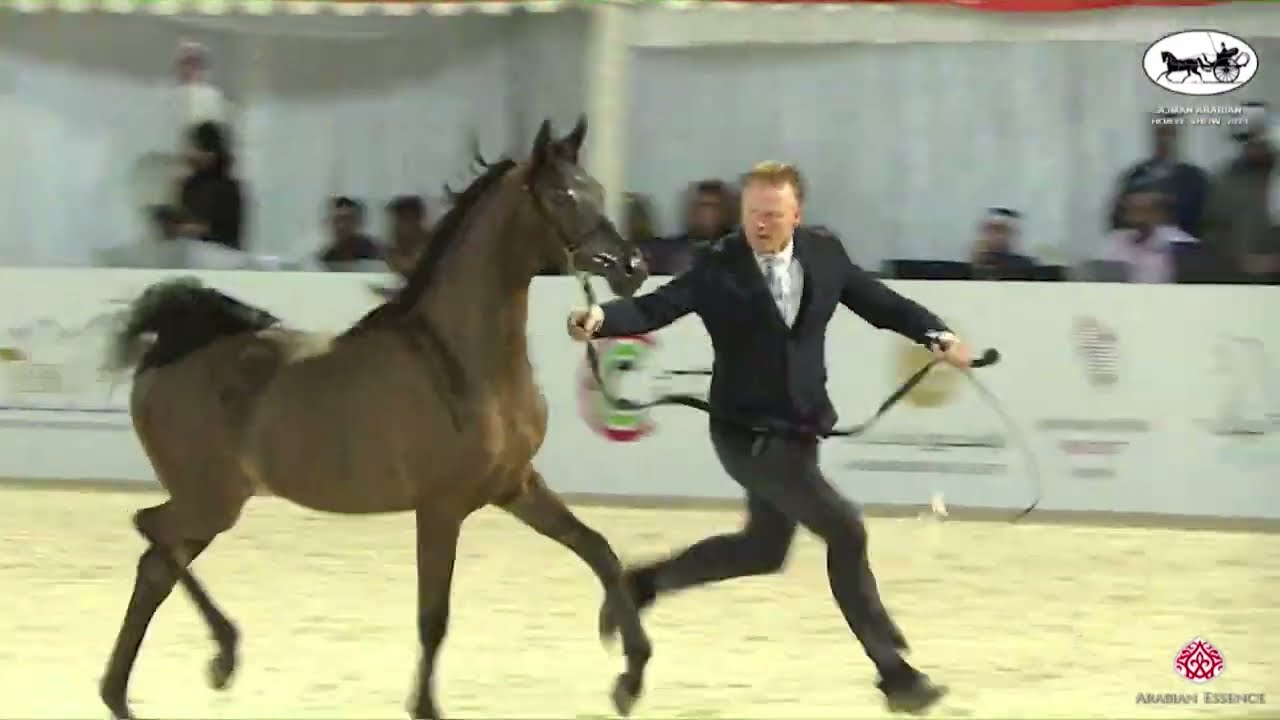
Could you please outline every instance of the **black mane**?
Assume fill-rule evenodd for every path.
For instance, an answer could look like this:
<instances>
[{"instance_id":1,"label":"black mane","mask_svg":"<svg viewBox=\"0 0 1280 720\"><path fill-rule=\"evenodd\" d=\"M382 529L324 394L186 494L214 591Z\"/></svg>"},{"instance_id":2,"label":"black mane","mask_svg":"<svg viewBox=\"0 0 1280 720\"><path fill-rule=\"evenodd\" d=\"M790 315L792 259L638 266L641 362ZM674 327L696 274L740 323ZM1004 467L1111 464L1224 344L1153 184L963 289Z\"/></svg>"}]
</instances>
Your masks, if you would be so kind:
<instances>
[{"instance_id":1,"label":"black mane","mask_svg":"<svg viewBox=\"0 0 1280 720\"><path fill-rule=\"evenodd\" d=\"M435 228L427 251L418 261L403 287L393 296L368 313L347 332L350 333L366 327L381 319L405 315L431 286L439 271L440 265L461 234L462 227L470 212L481 198L509 171L518 164L510 158L502 158L489 164L477 157L477 161L484 171L459 193L454 193L446 188L453 203L451 208L440 220Z\"/></svg>"}]
</instances>

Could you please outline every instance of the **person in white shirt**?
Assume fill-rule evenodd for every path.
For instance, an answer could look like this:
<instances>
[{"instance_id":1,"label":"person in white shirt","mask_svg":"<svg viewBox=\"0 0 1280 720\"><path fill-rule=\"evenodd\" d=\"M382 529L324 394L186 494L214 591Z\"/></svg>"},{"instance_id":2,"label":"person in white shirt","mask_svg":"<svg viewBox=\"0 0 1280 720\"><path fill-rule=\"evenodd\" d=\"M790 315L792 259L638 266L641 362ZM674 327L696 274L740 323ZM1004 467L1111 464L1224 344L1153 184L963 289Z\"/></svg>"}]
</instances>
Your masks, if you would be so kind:
<instances>
[{"instance_id":1,"label":"person in white shirt","mask_svg":"<svg viewBox=\"0 0 1280 720\"><path fill-rule=\"evenodd\" d=\"M229 120L226 100L222 91L210 81L210 65L207 48L202 44L191 41L184 41L179 45L175 66L178 84L175 102L182 143L185 143L187 133L191 127L207 122L227 124Z\"/></svg>"},{"instance_id":2,"label":"person in white shirt","mask_svg":"<svg viewBox=\"0 0 1280 720\"><path fill-rule=\"evenodd\" d=\"M1113 231L1108 237L1103 260L1125 264L1128 268L1128 283L1172 283L1176 281L1175 268L1175 244L1199 244L1198 240L1172 223L1169 195L1153 190L1138 190L1126 194L1122 201L1124 220L1127 227Z\"/></svg>"}]
</instances>

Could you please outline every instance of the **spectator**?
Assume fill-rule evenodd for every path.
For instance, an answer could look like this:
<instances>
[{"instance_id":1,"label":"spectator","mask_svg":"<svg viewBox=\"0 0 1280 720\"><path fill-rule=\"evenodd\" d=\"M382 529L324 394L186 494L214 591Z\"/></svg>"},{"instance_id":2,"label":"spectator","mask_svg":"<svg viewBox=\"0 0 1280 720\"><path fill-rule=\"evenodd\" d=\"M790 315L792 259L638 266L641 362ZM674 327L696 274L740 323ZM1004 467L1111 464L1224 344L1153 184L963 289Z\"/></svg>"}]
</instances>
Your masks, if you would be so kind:
<instances>
[{"instance_id":1,"label":"spectator","mask_svg":"<svg viewBox=\"0 0 1280 720\"><path fill-rule=\"evenodd\" d=\"M981 280L1033 280L1036 264L1034 260L1014 251L1021 234L1020 226L1021 214L1014 210L1002 207L989 208L981 223L979 236L974 245L972 256L973 278Z\"/></svg>"},{"instance_id":2,"label":"spectator","mask_svg":"<svg viewBox=\"0 0 1280 720\"><path fill-rule=\"evenodd\" d=\"M733 193L727 184L720 180L708 179L692 184L688 190L685 197L686 214L684 231L676 235L649 240L642 248L652 274L681 274L690 266L697 253L733 230L735 223L736 211Z\"/></svg>"},{"instance_id":3,"label":"spectator","mask_svg":"<svg viewBox=\"0 0 1280 720\"><path fill-rule=\"evenodd\" d=\"M328 219L331 235L331 240L319 257L320 263L331 270L341 269L343 265L359 261L382 259L382 254L378 246L363 230L365 210L362 203L345 196L331 199Z\"/></svg>"},{"instance_id":4,"label":"spectator","mask_svg":"<svg viewBox=\"0 0 1280 720\"><path fill-rule=\"evenodd\" d=\"M1136 189L1149 188L1173 197L1173 219L1176 225L1189 235L1199 238L1204 208L1210 192L1210 182L1207 174L1200 167L1178 160L1178 137L1180 116L1171 114L1151 114L1150 121L1152 156L1127 170L1122 176L1112 204L1110 223L1111 230L1122 228L1124 219L1123 198Z\"/></svg>"},{"instance_id":5,"label":"spectator","mask_svg":"<svg viewBox=\"0 0 1280 720\"><path fill-rule=\"evenodd\" d=\"M403 195L392 200L387 207L390 236L385 256L388 265L397 273L406 278L411 273L429 242L427 206L421 197L414 195Z\"/></svg>"},{"instance_id":6,"label":"spectator","mask_svg":"<svg viewBox=\"0 0 1280 720\"><path fill-rule=\"evenodd\" d=\"M1276 187L1276 145L1270 129L1265 105L1261 103L1246 103L1246 119L1250 122L1232 136L1240 147L1240 153L1219 175L1209 205L1205 240L1215 261L1226 274L1242 276L1252 282L1275 282L1280 275L1280 231L1277 227L1276 199L1280 194Z\"/></svg>"},{"instance_id":7,"label":"spectator","mask_svg":"<svg viewBox=\"0 0 1280 720\"><path fill-rule=\"evenodd\" d=\"M1198 240L1185 232L1173 223L1171 211L1172 198L1162 192L1149 188L1139 188L1122 198L1122 227L1110 232L1103 260L1123 264L1127 270L1126 281L1134 283L1171 283L1175 281L1175 244L1198 244Z\"/></svg>"},{"instance_id":8,"label":"spectator","mask_svg":"<svg viewBox=\"0 0 1280 720\"><path fill-rule=\"evenodd\" d=\"M188 162L193 171L180 183L179 206L183 217L179 232L183 237L202 240L237 250L242 250L243 202L241 184L232 174L233 157L225 128L214 122L203 122L191 128L189 136Z\"/></svg>"}]
</instances>

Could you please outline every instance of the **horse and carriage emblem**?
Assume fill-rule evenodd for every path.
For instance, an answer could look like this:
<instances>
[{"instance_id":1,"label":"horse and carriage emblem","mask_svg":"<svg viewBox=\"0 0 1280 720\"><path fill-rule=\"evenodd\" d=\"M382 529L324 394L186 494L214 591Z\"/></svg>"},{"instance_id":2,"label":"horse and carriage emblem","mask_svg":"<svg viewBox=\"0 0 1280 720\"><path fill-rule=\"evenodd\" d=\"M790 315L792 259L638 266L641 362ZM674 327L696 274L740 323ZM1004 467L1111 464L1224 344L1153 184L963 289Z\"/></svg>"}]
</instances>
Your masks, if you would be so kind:
<instances>
[{"instance_id":1,"label":"horse and carriage emblem","mask_svg":"<svg viewBox=\"0 0 1280 720\"><path fill-rule=\"evenodd\" d=\"M1251 80L1257 70L1257 56L1251 47L1244 41L1227 34L1214 31L1187 31L1166 36L1151 46L1144 57L1144 68L1152 81L1169 90L1188 95L1214 95L1231 91Z\"/></svg>"}]
</instances>

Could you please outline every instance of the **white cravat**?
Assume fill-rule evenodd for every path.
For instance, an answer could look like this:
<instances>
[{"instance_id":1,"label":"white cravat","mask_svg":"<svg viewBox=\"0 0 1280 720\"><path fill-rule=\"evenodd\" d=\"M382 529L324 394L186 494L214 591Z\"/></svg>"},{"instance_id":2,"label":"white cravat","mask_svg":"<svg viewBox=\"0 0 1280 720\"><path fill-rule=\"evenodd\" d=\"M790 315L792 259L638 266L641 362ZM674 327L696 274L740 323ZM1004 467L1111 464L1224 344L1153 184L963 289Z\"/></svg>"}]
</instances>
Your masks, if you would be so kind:
<instances>
[{"instance_id":1,"label":"white cravat","mask_svg":"<svg viewBox=\"0 0 1280 720\"><path fill-rule=\"evenodd\" d=\"M771 255L756 255L757 262L764 276L766 284L781 315L787 325L791 326L795 321L798 310L797 298L803 281L800 267L793 255L793 244L789 244L781 251Z\"/></svg>"}]
</instances>

